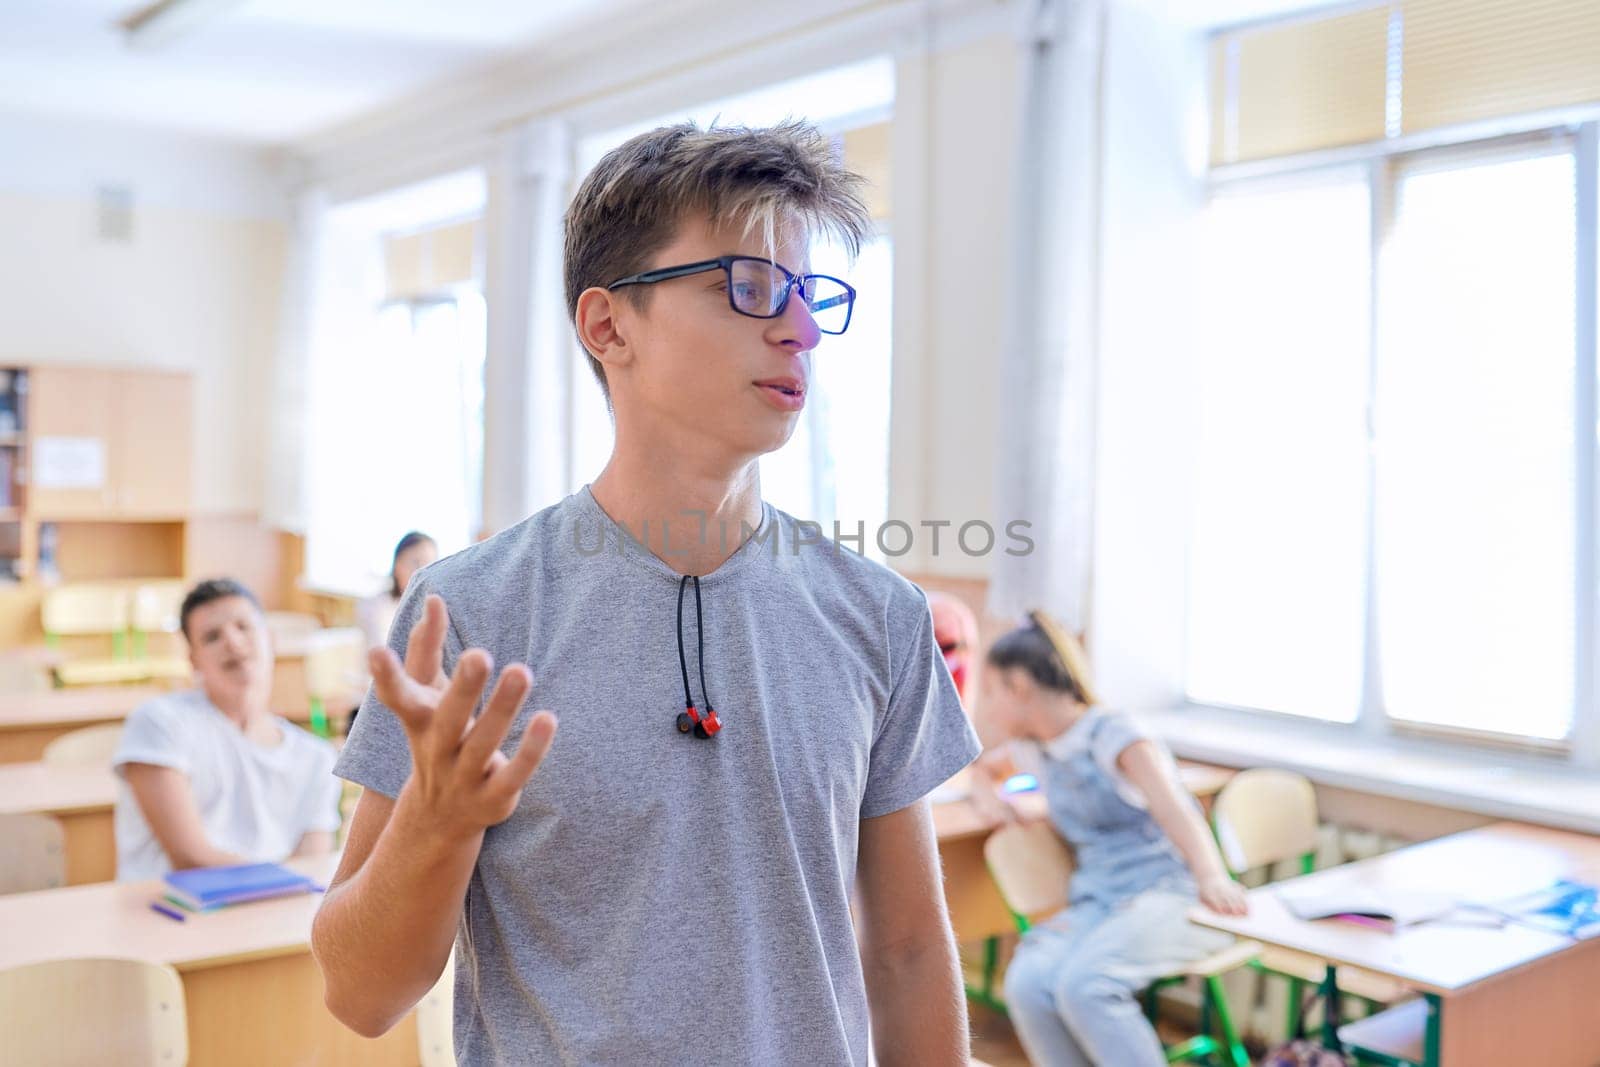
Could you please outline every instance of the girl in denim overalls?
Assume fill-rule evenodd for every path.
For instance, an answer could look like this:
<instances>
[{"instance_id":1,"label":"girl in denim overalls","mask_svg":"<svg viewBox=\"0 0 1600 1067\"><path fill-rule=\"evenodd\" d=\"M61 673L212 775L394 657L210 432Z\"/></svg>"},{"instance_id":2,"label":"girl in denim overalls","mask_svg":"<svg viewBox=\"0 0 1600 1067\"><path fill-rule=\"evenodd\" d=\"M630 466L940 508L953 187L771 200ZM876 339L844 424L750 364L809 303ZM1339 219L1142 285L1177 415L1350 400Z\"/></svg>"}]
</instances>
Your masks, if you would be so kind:
<instances>
[{"instance_id":1,"label":"girl in denim overalls","mask_svg":"<svg viewBox=\"0 0 1600 1067\"><path fill-rule=\"evenodd\" d=\"M1140 1010L1136 995L1150 982L1230 943L1228 935L1191 925L1184 914L1198 900L1217 911L1240 915L1246 907L1243 891L1228 876L1197 804L1178 781L1170 755L1158 742L1143 735L1126 714L1097 707L1081 645L1048 616L1035 611L1029 624L1000 638L987 655L978 714L988 743L1010 742L1014 763L1037 774L1055 828L1073 848L1075 864L1066 910L1033 928L1023 939L1006 973L1005 994L1011 1018L1027 1054L1040 1067L1159 1067L1166 1062L1157 1035ZM995 789L1008 770L1001 750L980 759L974 801L991 814L1012 816Z\"/></svg>"}]
</instances>

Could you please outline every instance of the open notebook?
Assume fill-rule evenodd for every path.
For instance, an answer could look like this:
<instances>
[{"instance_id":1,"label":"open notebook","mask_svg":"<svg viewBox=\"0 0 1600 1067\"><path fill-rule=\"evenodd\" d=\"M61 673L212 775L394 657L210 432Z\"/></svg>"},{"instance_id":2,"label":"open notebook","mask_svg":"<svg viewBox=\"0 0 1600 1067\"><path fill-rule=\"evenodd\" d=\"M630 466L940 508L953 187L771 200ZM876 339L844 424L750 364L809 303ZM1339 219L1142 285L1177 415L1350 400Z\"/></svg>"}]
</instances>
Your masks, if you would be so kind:
<instances>
[{"instance_id":1,"label":"open notebook","mask_svg":"<svg viewBox=\"0 0 1600 1067\"><path fill-rule=\"evenodd\" d=\"M1277 895L1291 915L1304 920L1342 918L1387 928L1398 928L1444 917L1457 909L1457 902L1453 895L1372 887L1350 886L1328 890L1282 890Z\"/></svg>"}]
</instances>

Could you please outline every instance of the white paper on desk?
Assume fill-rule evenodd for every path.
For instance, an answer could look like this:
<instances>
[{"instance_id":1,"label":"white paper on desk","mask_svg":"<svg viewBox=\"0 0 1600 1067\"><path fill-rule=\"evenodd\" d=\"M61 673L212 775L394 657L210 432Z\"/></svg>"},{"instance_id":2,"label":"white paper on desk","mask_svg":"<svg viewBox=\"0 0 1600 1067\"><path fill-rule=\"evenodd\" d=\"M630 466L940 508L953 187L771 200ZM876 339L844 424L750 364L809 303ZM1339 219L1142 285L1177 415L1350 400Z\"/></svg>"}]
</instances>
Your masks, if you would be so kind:
<instances>
[{"instance_id":1,"label":"white paper on desk","mask_svg":"<svg viewBox=\"0 0 1600 1067\"><path fill-rule=\"evenodd\" d=\"M50 489L94 489L103 487L106 479L106 457L105 442L99 437L77 437L43 436L34 441L33 480L34 487Z\"/></svg>"},{"instance_id":2,"label":"white paper on desk","mask_svg":"<svg viewBox=\"0 0 1600 1067\"><path fill-rule=\"evenodd\" d=\"M1291 914L1302 920L1331 919L1343 915L1357 915L1390 922L1397 926L1406 926L1441 918L1455 910L1456 902L1451 894L1399 890L1393 888L1352 886L1327 890L1285 889L1277 891L1277 896Z\"/></svg>"}]
</instances>

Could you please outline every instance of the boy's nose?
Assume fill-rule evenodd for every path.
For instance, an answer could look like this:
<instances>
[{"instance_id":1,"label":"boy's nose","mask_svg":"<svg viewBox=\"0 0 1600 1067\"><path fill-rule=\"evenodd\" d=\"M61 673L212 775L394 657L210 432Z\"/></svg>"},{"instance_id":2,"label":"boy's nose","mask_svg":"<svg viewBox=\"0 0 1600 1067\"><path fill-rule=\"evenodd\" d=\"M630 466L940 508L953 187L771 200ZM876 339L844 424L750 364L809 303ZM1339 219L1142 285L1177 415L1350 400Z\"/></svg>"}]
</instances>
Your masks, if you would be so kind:
<instances>
[{"instance_id":1,"label":"boy's nose","mask_svg":"<svg viewBox=\"0 0 1600 1067\"><path fill-rule=\"evenodd\" d=\"M821 332L799 292L794 291L783 312L774 322L780 335L778 341L802 352L813 350L820 343Z\"/></svg>"}]
</instances>

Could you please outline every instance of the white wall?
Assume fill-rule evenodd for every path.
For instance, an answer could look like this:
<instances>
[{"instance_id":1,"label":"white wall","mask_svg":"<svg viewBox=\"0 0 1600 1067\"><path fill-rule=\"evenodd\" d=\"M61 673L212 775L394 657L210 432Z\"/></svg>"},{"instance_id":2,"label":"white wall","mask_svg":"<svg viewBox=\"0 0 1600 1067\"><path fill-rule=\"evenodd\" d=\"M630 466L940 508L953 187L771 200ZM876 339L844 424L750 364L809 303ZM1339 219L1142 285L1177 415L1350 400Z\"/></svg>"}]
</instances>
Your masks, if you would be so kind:
<instances>
[{"instance_id":1,"label":"white wall","mask_svg":"<svg viewBox=\"0 0 1600 1067\"><path fill-rule=\"evenodd\" d=\"M61 362L188 369L194 374L193 508L198 512L255 512L262 502L269 370L277 342L286 248L286 205L273 164L259 150L120 126L0 114L0 364ZM133 198L133 240L108 244L97 237L96 191L99 186L126 186Z\"/></svg>"},{"instance_id":2,"label":"white wall","mask_svg":"<svg viewBox=\"0 0 1600 1067\"><path fill-rule=\"evenodd\" d=\"M1198 139L1203 132L1204 49L1201 39L1133 3L1115 8L1109 27L1106 76L1102 301L1096 480L1097 484L1091 640L1099 687L1107 701L1126 706L1162 706L1181 700L1185 650L1186 561L1191 481L1187 458L1196 435L1191 233L1204 197Z\"/></svg>"}]
</instances>

